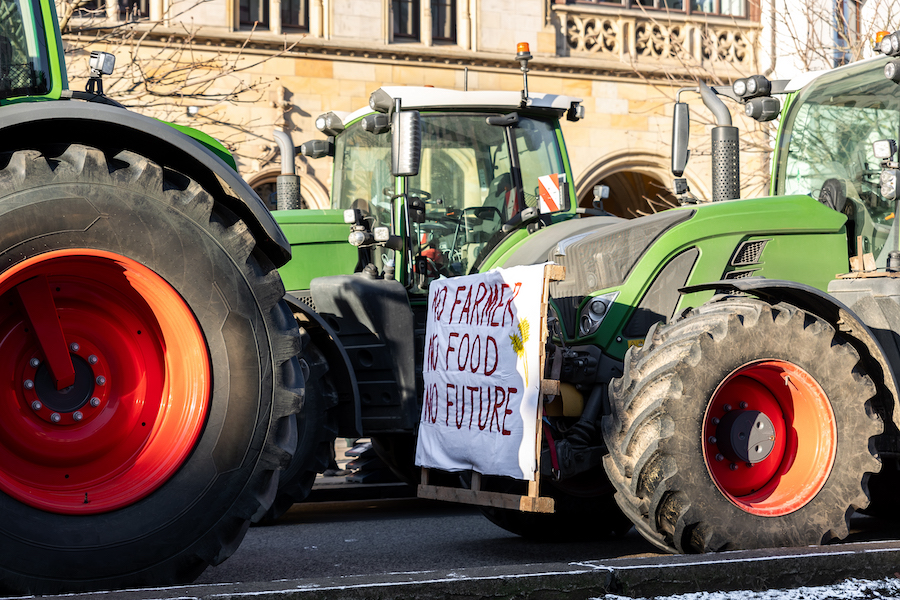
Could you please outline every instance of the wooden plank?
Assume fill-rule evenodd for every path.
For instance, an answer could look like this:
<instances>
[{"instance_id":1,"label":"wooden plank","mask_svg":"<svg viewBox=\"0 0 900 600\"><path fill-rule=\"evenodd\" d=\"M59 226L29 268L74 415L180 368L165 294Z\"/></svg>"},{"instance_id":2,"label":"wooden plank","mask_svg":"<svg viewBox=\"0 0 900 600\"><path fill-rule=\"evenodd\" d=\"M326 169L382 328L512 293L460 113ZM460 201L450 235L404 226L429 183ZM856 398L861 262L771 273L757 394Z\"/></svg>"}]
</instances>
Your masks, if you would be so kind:
<instances>
[{"instance_id":1,"label":"wooden plank","mask_svg":"<svg viewBox=\"0 0 900 600\"><path fill-rule=\"evenodd\" d=\"M417 491L418 497L437 500L515 510L526 512L551 513L555 511L555 503L553 498L523 496L515 494L469 490L465 489L426 485L419 485Z\"/></svg>"},{"instance_id":2,"label":"wooden plank","mask_svg":"<svg viewBox=\"0 0 900 600\"><path fill-rule=\"evenodd\" d=\"M565 266L559 265L547 265L545 268L545 278L550 281L561 281L565 279Z\"/></svg>"},{"instance_id":3,"label":"wooden plank","mask_svg":"<svg viewBox=\"0 0 900 600\"><path fill-rule=\"evenodd\" d=\"M560 380L550 380L546 379L541 381L541 392L542 396L555 396L560 395Z\"/></svg>"}]
</instances>

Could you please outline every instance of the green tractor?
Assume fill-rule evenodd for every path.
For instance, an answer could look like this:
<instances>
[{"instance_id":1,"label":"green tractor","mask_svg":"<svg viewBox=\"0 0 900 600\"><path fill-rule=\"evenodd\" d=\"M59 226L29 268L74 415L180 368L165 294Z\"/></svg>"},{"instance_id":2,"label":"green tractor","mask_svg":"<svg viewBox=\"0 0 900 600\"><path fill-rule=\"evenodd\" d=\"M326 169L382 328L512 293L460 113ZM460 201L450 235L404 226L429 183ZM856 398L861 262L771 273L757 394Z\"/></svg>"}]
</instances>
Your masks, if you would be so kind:
<instances>
[{"instance_id":1,"label":"green tractor","mask_svg":"<svg viewBox=\"0 0 900 600\"><path fill-rule=\"evenodd\" d=\"M441 90L430 88L383 88L372 95L369 108L347 115L328 113L318 118L319 128L329 137L300 147L306 156L334 156L331 210L289 210L275 214L292 247L294 259L281 269L295 313L327 370L310 392L332 397L340 436L370 436L382 457L410 482L418 478L413 456L422 400L426 299L430 281L505 267L553 262L566 267L566 280L550 283L552 343L547 349L548 372L558 373L562 401L545 404L540 494L554 498L556 511L547 515L487 506L483 511L492 521L513 532L539 538L594 537L630 527L612 500L614 490L630 518L638 508L621 502L623 475L609 479L603 467L612 433L600 425L615 418L608 385L623 376L628 349L642 345L653 327L713 298L715 287L692 287L712 281L743 282L764 278L797 281L824 291L836 273L846 271L851 250L846 214L800 190L785 196L698 204L685 193L683 207L628 221L602 211L603 188L595 190L595 209L577 209L559 120L580 117L579 100L527 92L527 79L522 93ZM705 97L721 122L713 132L716 200L737 198L737 132L716 93L706 88ZM540 177L556 175L563 201L553 210L540 206ZM527 482L497 477L483 477L481 490L521 493ZM854 222L867 231L882 232L885 214L862 209ZM746 104L771 116L771 102L755 99ZM676 129L685 140L687 112L679 108ZM687 153L679 144L674 170L683 172ZM282 510L293 501L289 490L282 490L276 503Z\"/></svg>"},{"instance_id":2,"label":"green tractor","mask_svg":"<svg viewBox=\"0 0 900 600\"><path fill-rule=\"evenodd\" d=\"M612 382L609 411L602 419L602 432L609 451L605 464L619 505L646 539L667 552L691 552L817 544L848 535L848 518L857 510L893 518L898 478L898 371L900 367L900 267L897 142L900 131L900 32L878 41L882 56L808 78L804 85L770 83L759 77L736 82L733 94L746 99L747 114L778 111L770 92L787 92L773 160L772 199L710 206L711 210L769 202L780 208L801 201L811 207L792 224L803 229L815 215L828 213L839 228L831 235L806 235L792 262L806 273L756 272L764 278L691 277L683 283L675 319L648 332L645 344L626 355L623 375ZM838 267L825 282L810 277L813 265L825 260ZM780 237L766 235L764 261Z\"/></svg>"},{"instance_id":3,"label":"green tractor","mask_svg":"<svg viewBox=\"0 0 900 600\"><path fill-rule=\"evenodd\" d=\"M0 352L6 390L0 402L0 589L5 594L40 594L187 582L233 553L251 522L262 518L273 502L281 469L293 460L308 484L328 458L327 406L303 394L309 364L277 270L290 256L290 247L263 203L238 175L228 153L210 138L131 112L102 95L102 75L111 73L112 55L92 53L90 92L69 91L55 7L50 0L0 0L0 277Z\"/></svg>"}]
</instances>

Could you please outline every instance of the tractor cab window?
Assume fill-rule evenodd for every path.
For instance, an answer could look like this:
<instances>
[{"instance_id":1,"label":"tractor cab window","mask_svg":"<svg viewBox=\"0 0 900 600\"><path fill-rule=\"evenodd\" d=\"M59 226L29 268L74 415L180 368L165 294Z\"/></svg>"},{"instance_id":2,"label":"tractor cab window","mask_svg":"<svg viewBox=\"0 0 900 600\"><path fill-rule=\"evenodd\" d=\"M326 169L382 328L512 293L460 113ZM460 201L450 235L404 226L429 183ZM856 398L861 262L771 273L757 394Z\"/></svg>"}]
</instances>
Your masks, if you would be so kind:
<instances>
[{"instance_id":1,"label":"tractor cab window","mask_svg":"<svg viewBox=\"0 0 900 600\"><path fill-rule=\"evenodd\" d=\"M776 194L808 194L818 199L824 185L837 186L846 194L847 202L843 210L848 217L848 227L853 229L853 240L862 235L865 253L872 252L878 259L895 217L893 202L883 199L880 194L880 161L873 155L872 142L882 139L897 139L900 132L900 87L885 78L882 69L868 62L860 65L860 74L832 76L827 75L810 84L794 102L784 124L776 174ZM851 251L855 254L855 242Z\"/></svg>"},{"instance_id":2,"label":"tractor cab window","mask_svg":"<svg viewBox=\"0 0 900 600\"><path fill-rule=\"evenodd\" d=\"M538 176L562 172L561 155L553 123L521 116L516 125L509 127L487 124L487 113L424 114L422 118L422 156L419 174L409 180L409 193L425 202L424 222L411 224L413 231L413 254L426 258L430 276L457 276L471 273L481 254L498 242L502 225L527 206L537 206ZM520 169L516 169L510 153L509 138L514 141ZM518 184L524 188L524 195L517 190Z\"/></svg>"},{"instance_id":3,"label":"tractor cab window","mask_svg":"<svg viewBox=\"0 0 900 600\"><path fill-rule=\"evenodd\" d=\"M41 8L38 0L0 0L0 99L31 95L42 95L48 93L51 85L47 51L47 45L41 15Z\"/></svg>"},{"instance_id":4,"label":"tractor cab window","mask_svg":"<svg viewBox=\"0 0 900 600\"><path fill-rule=\"evenodd\" d=\"M358 121L336 137L333 177L332 207L340 209L359 208L373 227L391 225L391 198L394 183L390 172L391 158L391 133L378 135L364 131Z\"/></svg>"},{"instance_id":5,"label":"tractor cab window","mask_svg":"<svg viewBox=\"0 0 900 600\"><path fill-rule=\"evenodd\" d=\"M525 206L538 206L538 178L545 175L564 173L558 139L554 122L531 119L522 119L517 127L513 129L516 141L523 182Z\"/></svg>"},{"instance_id":6,"label":"tractor cab window","mask_svg":"<svg viewBox=\"0 0 900 600\"><path fill-rule=\"evenodd\" d=\"M513 214L520 209L516 193L505 128L487 124L485 114L422 114L422 152L419 174L409 180L409 194L424 201L424 222L411 223L413 254L425 257L430 277L463 275L469 273L479 254L489 240Z\"/></svg>"}]
</instances>

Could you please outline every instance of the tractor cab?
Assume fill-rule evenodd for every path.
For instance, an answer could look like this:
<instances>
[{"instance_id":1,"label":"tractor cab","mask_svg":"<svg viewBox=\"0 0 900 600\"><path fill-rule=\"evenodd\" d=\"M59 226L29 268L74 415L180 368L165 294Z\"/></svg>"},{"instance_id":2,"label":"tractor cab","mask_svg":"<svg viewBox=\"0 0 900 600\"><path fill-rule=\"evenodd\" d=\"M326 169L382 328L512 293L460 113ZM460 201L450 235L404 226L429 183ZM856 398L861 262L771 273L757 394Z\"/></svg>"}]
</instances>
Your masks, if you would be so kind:
<instances>
[{"instance_id":1,"label":"tractor cab","mask_svg":"<svg viewBox=\"0 0 900 600\"><path fill-rule=\"evenodd\" d=\"M474 273L493 248L518 229L574 213L566 176L568 166L559 125L559 117L577 110L579 99L537 93L524 102L519 92L465 92L433 88L384 87L374 92L371 105L388 107L386 112L414 113L410 119L417 124L417 142L396 144L395 153L418 150L416 170L400 176L391 165L396 163L392 129L374 122L385 115L365 109L346 117L348 126L338 125L333 144L334 158L332 208L348 211L348 222L374 234L358 236L359 248L372 251L371 262L389 270L395 265L395 277L409 287L423 292L431 279ZM333 129L341 116L331 112L325 120Z\"/></svg>"},{"instance_id":2,"label":"tractor cab","mask_svg":"<svg viewBox=\"0 0 900 600\"><path fill-rule=\"evenodd\" d=\"M54 83L59 87L65 78L59 72L53 73L51 69L51 49L41 8L42 4L36 0L0 0L0 100L25 96L41 96L49 94ZM62 61L60 57L56 62L57 70L62 69ZM55 36L50 40L55 48ZM49 16L55 21L57 15L53 14ZM52 4L47 6L47 10L52 10Z\"/></svg>"},{"instance_id":3,"label":"tractor cab","mask_svg":"<svg viewBox=\"0 0 900 600\"><path fill-rule=\"evenodd\" d=\"M851 255L872 254L879 268L885 267L889 251L896 248L887 244L892 226L896 220L894 201L881 193L881 156L876 156L874 142L898 138L900 130L900 88L896 82L886 77L881 63L888 62L883 56L822 75L802 88L784 111L774 163L772 192L776 195L808 194L847 216L847 229Z\"/></svg>"}]
</instances>

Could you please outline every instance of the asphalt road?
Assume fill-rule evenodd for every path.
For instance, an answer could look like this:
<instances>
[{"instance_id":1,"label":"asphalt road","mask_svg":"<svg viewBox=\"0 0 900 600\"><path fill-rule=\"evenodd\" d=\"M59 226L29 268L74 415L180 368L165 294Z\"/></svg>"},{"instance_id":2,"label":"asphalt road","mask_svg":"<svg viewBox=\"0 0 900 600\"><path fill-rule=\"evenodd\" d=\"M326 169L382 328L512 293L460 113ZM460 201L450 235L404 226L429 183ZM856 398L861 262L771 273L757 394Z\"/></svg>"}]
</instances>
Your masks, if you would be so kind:
<instances>
[{"instance_id":1,"label":"asphalt road","mask_svg":"<svg viewBox=\"0 0 900 600\"><path fill-rule=\"evenodd\" d=\"M197 582L201 584L240 583L291 579L443 569L583 561L617 557L659 555L658 551L632 530L623 537L595 542L573 543L536 543L507 532L488 521L477 508L418 499L297 504L276 523L251 528L236 553L220 566L208 568Z\"/></svg>"}]
</instances>

